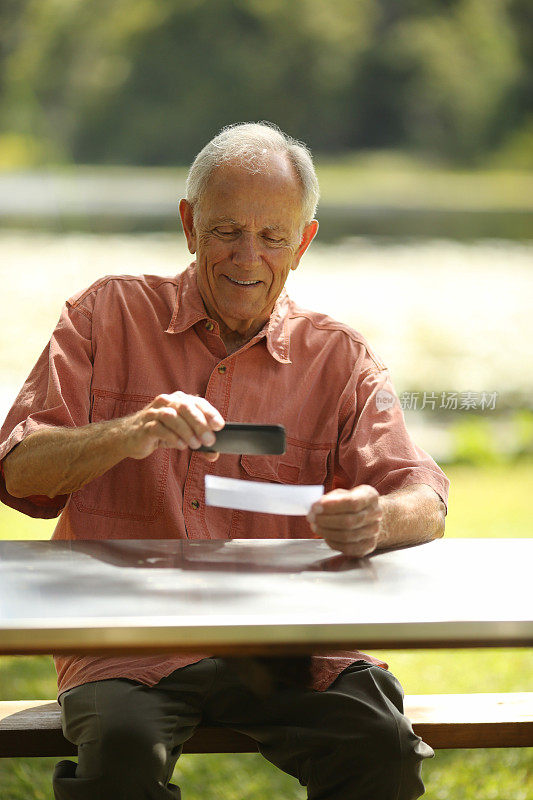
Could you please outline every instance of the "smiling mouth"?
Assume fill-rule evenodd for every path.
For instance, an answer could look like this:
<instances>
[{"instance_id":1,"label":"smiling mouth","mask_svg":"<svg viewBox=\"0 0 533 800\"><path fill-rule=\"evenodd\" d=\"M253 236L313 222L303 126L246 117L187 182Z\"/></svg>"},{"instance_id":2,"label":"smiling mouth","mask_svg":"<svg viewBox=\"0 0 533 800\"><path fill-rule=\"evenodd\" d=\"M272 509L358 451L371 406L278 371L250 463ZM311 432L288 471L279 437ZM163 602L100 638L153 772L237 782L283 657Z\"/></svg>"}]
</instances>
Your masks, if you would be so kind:
<instances>
[{"instance_id":1,"label":"smiling mouth","mask_svg":"<svg viewBox=\"0 0 533 800\"><path fill-rule=\"evenodd\" d=\"M243 281L232 278L228 276L224 276L233 284L239 286L255 286L262 282L261 281L255 280L247 281Z\"/></svg>"}]
</instances>

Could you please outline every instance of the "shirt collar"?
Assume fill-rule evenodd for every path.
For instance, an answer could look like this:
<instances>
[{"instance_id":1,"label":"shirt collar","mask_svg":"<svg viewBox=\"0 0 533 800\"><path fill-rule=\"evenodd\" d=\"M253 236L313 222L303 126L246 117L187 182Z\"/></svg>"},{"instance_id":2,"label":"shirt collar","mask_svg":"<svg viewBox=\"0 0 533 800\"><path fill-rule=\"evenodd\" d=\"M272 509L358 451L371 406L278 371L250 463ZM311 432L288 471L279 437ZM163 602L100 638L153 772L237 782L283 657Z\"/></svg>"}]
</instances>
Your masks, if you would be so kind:
<instances>
[{"instance_id":1,"label":"shirt collar","mask_svg":"<svg viewBox=\"0 0 533 800\"><path fill-rule=\"evenodd\" d=\"M189 266L179 277L176 300L170 322L165 332L170 334L183 332L193 326L199 321L210 320L198 288L196 272L196 263L192 262ZM270 318L265 325L250 342L254 343L265 336L267 349L274 359L283 364L291 364L289 355L290 347L289 313L290 299L284 288L277 300Z\"/></svg>"}]
</instances>

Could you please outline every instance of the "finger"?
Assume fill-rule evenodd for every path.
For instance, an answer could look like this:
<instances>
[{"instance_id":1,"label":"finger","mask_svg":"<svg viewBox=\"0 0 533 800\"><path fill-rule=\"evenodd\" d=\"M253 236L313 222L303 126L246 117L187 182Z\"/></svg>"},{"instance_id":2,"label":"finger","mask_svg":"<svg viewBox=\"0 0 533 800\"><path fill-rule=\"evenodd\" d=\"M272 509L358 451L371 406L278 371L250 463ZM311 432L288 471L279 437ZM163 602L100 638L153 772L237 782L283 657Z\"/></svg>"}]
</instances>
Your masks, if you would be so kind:
<instances>
[{"instance_id":1,"label":"finger","mask_svg":"<svg viewBox=\"0 0 533 800\"><path fill-rule=\"evenodd\" d=\"M358 512L354 514L321 514L310 520L311 524L315 524L319 530L330 530L349 531L358 529L372 523L379 523L383 516L382 511L379 507L374 510Z\"/></svg>"},{"instance_id":2,"label":"finger","mask_svg":"<svg viewBox=\"0 0 533 800\"><path fill-rule=\"evenodd\" d=\"M373 537L366 539L364 539L356 543L342 543L329 540L325 540L329 547L348 556L361 558L372 553L375 549L378 541Z\"/></svg>"},{"instance_id":3,"label":"finger","mask_svg":"<svg viewBox=\"0 0 533 800\"><path fill-rule=\"evenodd\" d=\"M208 404L208 410L206 410L204 398L192 397L187 397L187 401L181 403L178 409L180 417L184 419L195 435L203 445L212 446L215 442L216 438L212 428L213 422L213 407ZM220 428L219 422L222 422L222 428L224 424L223 418L216 412L214 419L217 426L215 430Z\"/></svg>"},{"instance_id":4,"label":"finger","mask_svg":"<svg viewBox=\"0 0 533 800\"><path fill-rule=\"evenodd\" d=\"M179 436L172 430L158 420L153 420L147 424L145 428L150 431L153 436L158 435L159 439L156 447L167 447L176 448L182 450L186 448L188 444L184 439ZM207 461L212 462L216 461L219 457L219 453L202 453L201 454ZM175 413L171 408L172 414L175 418Z\"/></svg>"},{"instance_id":5,"label":"finger","mask_svg":"<svg viewBox=\"0 0 533 800\"><path fill-rule=\"evenodd\" d=\"M161 447L161 446L183 450L187 447L186 442L172 430L165 425L158 419L151 419L144 425L144 432L157 441L156 447Z\"/></svg>"},{"instance_id":6,"label":"finger","mask_svg":"<svg viewBox=\"0 0 533 800\"><path fill-rule=\"evenodd\" d=\"M217 452L206 452L202 451L199 455L207 460L207 461L212 462L216 461L219 457L220 454Z\"/></svg>"},{"instance_id":7,"label":"finger","mask_svg":"<svg viewBox=\"0 0 533 800\"><path fill-rule=\"evenodd\" d=\"M312 523L311 528L316 535L328 540L334 540L341 543L346 543L355 541L370 536L377 536L380 532L381 526L381 522L374 522L356 529L330 529L322 528L318 525Z\"/></svg>"},{"instance_id":8,"label":"finger","mask_svg":"<svg viewBox=\"0 0 533 800\"><path fill-rule=\"evenodd\" d=\"M179 411L183 408L193 409L196 408L200 409L202 413L196 418L201 419L203 425L207 423L208 430L220 430L225 424L225 420L217 409L207 400L201 396L191 395L179 391L169 395L161 394L156 399L160 404L167 405L171 405Z\"/></svg>"},{"instance_id":9,"label":"finger","mask_svg":"<svg viewBox=\"0 0 533 800\"><path fill-rule=\"evenodd\" d=\"M207 421L213 431L220 430L225 426L225 421L219 411L204 398L198 397L198 404L203 411Z\"/></svg>"},{"instance_id":10,"label":"finger","mask_svg":"<svg viewBox=\"0 0 533 800\"><path fill-rule=\"evenodd\" d=\"M356 512L362 510L368 506L373 506L379 504L379 493L373 487L365 485L361 485L350 490L338 489L330 492L324 495L312 506L311 511L316 514L325 513L336 513Z\"/></svg>"},{"instance_id":11,"label":"finger","mask_svg":"<svg viewBox=\"0 0 533 800\"><path fill-rule=\"evenodd\" d=\"M204 398L193 395L188 395L180 391L169 394L160 394L152 402L151 407L155 409L171 408L175 410L178 416L185 420L192 431L192 435L201 441L199 445L183 430L189 444L194 448L198 447L202 444L212 446L215 440L212 431L220 430L225 424L224 419L217 409ZM176 425L169 419L164 421L177 431Z\"/></svg>"},{"instance_id":12,"label":"finger","mask_svg":"<svg viewBox=\"0 0 533 800\"><path fill-rule=\"evenodd\" d=\"M159 408L171 405L175 396L184 394L180 392L174 395L164 394L164 393L157 395L154 399L150 404L150 407L155 408Z\"/></svg>"},{"instance_id":13,"label":"finger","mask_svg":"<svg viewBox=\"0 0 533 800\"><path fill-rule=\"evenodd\" d=\"M366 538L376 537L379 535L380 527L380 523L373 523L353 531L340 531L336 530L323 532L323 537L329 541L334 541L341 544L350 542L354 543Z\"/></svg>"},{"instance_id":14,"label":"finger","mask_svg":"<svg viewBox=\"0 0 533 800\"><path fill-rule=\"evenodd\" d=\"M154 413L160 422L177 436L184 441L186 445L193 449L197 449L201 446L202 442L196 435L195 430L189 425L187 420L173 406L163 407L154 410ZM215 436L211 432L211 436Z\"/></svg>"}]
</instances>

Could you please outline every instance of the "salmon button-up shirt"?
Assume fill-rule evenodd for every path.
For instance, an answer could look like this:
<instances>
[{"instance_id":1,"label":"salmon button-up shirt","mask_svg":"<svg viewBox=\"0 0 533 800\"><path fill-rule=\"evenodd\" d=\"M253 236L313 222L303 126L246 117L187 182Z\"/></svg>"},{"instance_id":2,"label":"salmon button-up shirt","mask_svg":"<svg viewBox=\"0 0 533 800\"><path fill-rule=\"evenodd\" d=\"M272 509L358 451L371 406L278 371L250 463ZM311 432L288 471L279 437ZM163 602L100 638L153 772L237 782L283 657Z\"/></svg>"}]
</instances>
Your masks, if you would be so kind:
<instances>
[{"instance_id":1,"label":"salmon button-up shirt","mask_svg":"<svg viewBox=\"0 0 533 800\"><path fill-rule=\"evenodd\" d=\"M448 481L434 461L411 440L387 369L359 333L323 314L299 308L283 290L264 329L234 353L227 354L217 322L209 318L197 286L194 264L177 277L143 276L105 277L67 301L53 335L16 399L0 432L0 460L29 434L46 426L80 427L90 423L127 416L145 407L158 394L179 391L204 397L229 421L283 424L287 433L287 452L278 456L222 455L212 464L195 451L160 448L143 460L126 459L69 496L13 498L0 478L0 500L32 517L59 518L53 539L153 539L314 538L305 517L280 516L205 506L204 482L206 474L288 484L323 484L326 491L369 483L383 494L414 483L427 483L447 502ZM179 667L200 660L200 654L120 658L56 655L59 693L80 683L114 677L125 677L152 685ZM373 657L351 651L312 658L311 686L325 689L341 670L360 657L385 666Z\"/></svg>"}]
</instances>

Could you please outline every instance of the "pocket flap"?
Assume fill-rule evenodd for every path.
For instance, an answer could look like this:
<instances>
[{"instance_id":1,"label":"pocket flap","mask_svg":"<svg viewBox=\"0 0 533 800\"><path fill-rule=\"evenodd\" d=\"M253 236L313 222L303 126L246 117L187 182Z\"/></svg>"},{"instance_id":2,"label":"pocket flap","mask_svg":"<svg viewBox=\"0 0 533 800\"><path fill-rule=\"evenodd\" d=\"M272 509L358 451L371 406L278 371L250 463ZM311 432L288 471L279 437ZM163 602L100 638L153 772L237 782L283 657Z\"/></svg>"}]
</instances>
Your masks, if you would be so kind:
<instances>
[{"instance_id":1,"label":"pocket flap","mask_svg":"<svg viewBox=\"0 0 533 800\"><path fill-rule=\"evenodd\" d=\"M330 449L324 449L288 444L286 453L280 456L252 455L241 455L241 465L247 476L271 482L291 484L324 484L327 476L327 463Z\"/></svg>"}]
</instances>

